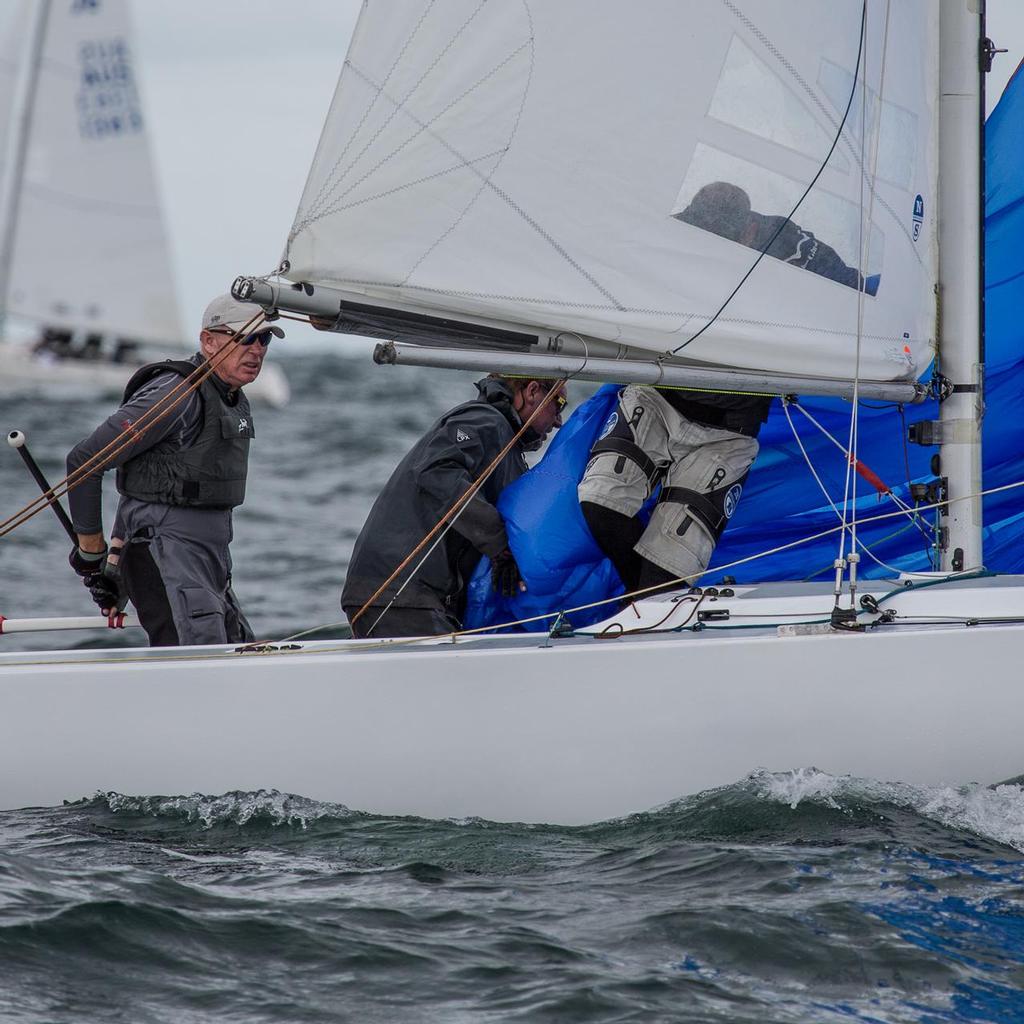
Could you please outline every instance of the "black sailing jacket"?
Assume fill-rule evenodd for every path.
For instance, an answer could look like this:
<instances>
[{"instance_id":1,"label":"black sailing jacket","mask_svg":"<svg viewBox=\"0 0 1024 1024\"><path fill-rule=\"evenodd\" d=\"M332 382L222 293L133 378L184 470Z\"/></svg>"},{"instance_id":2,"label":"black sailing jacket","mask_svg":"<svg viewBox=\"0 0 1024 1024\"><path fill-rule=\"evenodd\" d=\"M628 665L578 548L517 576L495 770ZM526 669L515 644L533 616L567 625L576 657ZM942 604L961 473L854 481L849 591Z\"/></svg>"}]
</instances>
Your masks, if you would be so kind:
<instances>
[{"instance_id":1,"label":"black sailing jacket","mask_svg":"<svg viewBox=\"0 0 1024 1024\"><path fill-rule=\"evenodd\" d=\"M403 458L377 498L356 541L341 598L344 609L360 608L510 442L522 423L512 407L512 392L503 382L485 379L477 384L481 396L444 414ZM465 587L482 554L494 555L508 547L504 524L495 506L502 489L527 471L522 438L509 451L394 602L394 607L445 608L461 618ZM433 544L432 539L373 604L388 605Z\"/></svg>"}]
</instances>

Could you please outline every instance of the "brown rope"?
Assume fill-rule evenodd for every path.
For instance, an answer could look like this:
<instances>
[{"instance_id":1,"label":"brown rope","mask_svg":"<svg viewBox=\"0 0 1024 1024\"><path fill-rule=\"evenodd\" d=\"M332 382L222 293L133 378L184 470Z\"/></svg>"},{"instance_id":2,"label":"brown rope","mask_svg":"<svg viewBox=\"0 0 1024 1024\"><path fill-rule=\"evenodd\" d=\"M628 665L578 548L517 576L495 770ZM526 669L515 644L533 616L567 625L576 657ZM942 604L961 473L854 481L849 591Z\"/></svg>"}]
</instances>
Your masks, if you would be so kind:
<instances>
[{"instance_id":1,"label":"brown rope","mask_svg":"<svg viewBox=\"0 0 1024 1024\"><path fill-rule=\"evenodd\" d=\"M479 490L538 415L555 397L559 389L566 382L564 377L555 382L535 409L492 462L444 514L436 524L374 593L362 606L351 620L352 627L373 603L387 588L423 548L446 524L450 526L455 517Z\"/></svg>"},{"instance_id":2,"label":"brown rope","mask_svg":"<svg viewBox=\"0 0 1024 1024\"><path fill-rule=\"evenodd\" d=\"M91 476L105 469L109 463L154 425L164 419L204 382L240 343L239 338L251 334L265 314L260 309L229 341L215 356L196 367L195 371L172 387L168 393L103 448L52 488L0 523L0 538L11 532Z\"/></svg>"}]
</instances>

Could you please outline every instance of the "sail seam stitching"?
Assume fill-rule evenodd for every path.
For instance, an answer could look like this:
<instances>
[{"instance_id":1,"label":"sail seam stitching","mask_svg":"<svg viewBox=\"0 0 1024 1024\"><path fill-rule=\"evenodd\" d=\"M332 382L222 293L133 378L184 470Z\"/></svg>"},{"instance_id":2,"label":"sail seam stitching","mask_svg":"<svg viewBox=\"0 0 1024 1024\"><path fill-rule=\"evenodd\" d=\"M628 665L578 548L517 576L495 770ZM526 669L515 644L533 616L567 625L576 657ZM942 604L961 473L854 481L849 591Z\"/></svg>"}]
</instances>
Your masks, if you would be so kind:
<instances>
[{"instance_id":1,"label":"sail seam stitching","mask_svg":"<svg viewBox=\"0 0 1024 1024\"><path fill-rule=\"evenodd\" d=\"M530 28L528 40L529 46L529 66L517 113L508 135L508 140L495 166L485 175L474 167L467 164L467 169L481 177L479 187L461 212L447 229L426 249L404 277L402 284L405 285L426 259L452 234L474 206L482 193L489 185L493 188L493 178L510 148L519 128L533 76L535 64L535 54L533 20L527 3L523 0L523 5Z\"/></svg>"},{"instance_id":2,"label":"sail seam stitching","mask_svg":"<svg viewBox=\"0 0 1024 1024\"><path fill-rule=\"evenodd\" d=\"M465 164L469 165L469 160L446 143L431 129L431 125L441 118L515 58L527 44L523 43L479 80L450 102L447 106L425 122L416 117L404 104L406 100L396 100L391 97L366 73L353 64L349 64L354 73L397 107L395 113L401 110L420 128L381 159L336 197L333 205L327 207L309 221L311 223L335 213L341 201L424 132L428 132Z\"/></svg>"},{"instance_id":3,"label":"sail seam stitching","mask_svg":"<svg viewBox=\"0 0 1024 1024\"><path fill-rule=\"evenodd\" d=\"M343 181L389 126L397 114L412 97L431 73L442 61L488 0L480 0L479 4L402 99L397 103L384 91L392 74L429 12L429 6L424 12L419 22L382 82L378 84L361 72L354 62L346 60L346 65L376 91L373 99L335 164L317 202L310 209L305 222L293 230L292 238L304 227L334 211L330 206L330 193L342 186ZM339 173L338 168L374 106L382 96L394 104L395 108L386 118L352 161ZM398 151L397 149L351 186L338 198L342 198ZM415 133L403 146L415 138Z\"/></svg>"},{"instance_id":4,"label":"sail seam stitching","mask_svg":"<svg viewBox=\"0 0 1024 1024\"><path fill-rule=\"evenodd\" d=\"M435 132L429 126L512 60L530 43L528 39L484 77L464 92L428 122L421 122L411 111L403 108L405 113L415 122L421 125L421 129L404 142L337 198L342 199L387 161L424 131L429 131L438 142L470 170L482 178L487 186L526 223L531 227L578 273L612 304L612 308L622 311L625 307L581 265L560 244L503 189L472 166L471 161ZM354 72L376 87L376 83L355 66L351 65ZM336 207L332 207L321 213L321 218L337 211ZM393 103L398 102L384 94Z\"/></svg>"},{"instance_id":5,"label":"sail seam stitching","mask_svg":"<svg viewBox=\"0 0 1024 1024\"><path fill-rule=\"evenodd\" d=\"M359 122L353 130L330 172L325 179L317 195L312 201L302 222L293 228L289 241L294 237L317 216L317 212L328 200L329 193L339 186L344 177L385 128L390 118L369 141L354 161L339 174L338 169L381 96L379 89L365 110ZM385 76L381 89L388 83L434 5L435 0L430 0L413 30L409 35ZM418 87L430 68L413 88ZM346 60L345 66L351 67L350 61Z\"/></svg>"}]
</instances>

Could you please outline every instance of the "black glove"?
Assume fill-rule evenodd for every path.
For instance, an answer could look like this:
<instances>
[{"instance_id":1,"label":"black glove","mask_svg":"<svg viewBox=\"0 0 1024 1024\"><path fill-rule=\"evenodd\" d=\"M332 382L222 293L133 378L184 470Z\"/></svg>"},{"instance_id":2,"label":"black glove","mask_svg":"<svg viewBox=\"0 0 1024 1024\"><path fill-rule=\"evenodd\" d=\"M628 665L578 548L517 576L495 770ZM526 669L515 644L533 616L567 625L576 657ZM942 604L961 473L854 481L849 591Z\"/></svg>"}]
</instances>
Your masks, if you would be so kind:
<instances>
[{"instance_id":1,"label":"black glove","mask_svg":"<svg viewBox=\"0 0 1024 1024\"><path fill-rule=\"evenodd\" d=\"M107 553L107 549L96 553L84 552L76 545L72 550L69 556L69 565L81 578L89 577L103 571Z\"/></svg>"},{"instance_id":2,"label":"black glove","mask_svg":"<svg viewBox=\"0 0 1024 1024\"><path fill-rule=\"evenodd\" d=\"M507 598L511 598L520 590L526 589L522 581L520 570L510 549L506 549L492 558L491 569L492 590Z\"/></svg>"},{"instance_id":3,"label":"black glove","mask_svg":"<svg viewBox=\"0 0 1024 1024\"><path fill-rule=\"evenodd\" d=\"M107 561L105 551L100 557L89 559L76 545L69 557L69 564L81 578L92 599L104 614L123 610L127 602L127 594L123 587L118 566Z\"/></svg>"}]
</instances>

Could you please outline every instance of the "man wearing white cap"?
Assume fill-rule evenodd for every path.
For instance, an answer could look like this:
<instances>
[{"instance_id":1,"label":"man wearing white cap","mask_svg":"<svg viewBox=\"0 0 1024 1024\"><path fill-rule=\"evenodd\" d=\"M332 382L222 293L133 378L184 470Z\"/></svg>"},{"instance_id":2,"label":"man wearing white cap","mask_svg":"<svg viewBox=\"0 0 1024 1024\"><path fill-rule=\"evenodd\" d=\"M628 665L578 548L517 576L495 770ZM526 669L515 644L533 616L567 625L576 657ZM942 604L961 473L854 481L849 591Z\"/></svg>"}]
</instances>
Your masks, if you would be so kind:
<instances>
[{"instance_id":1,"label":"man wearing white cap","mask_svg":"<svg viewBox=\"0 0 1024 1024\"><path fill-rule=\"evenodd\" d=\"M203 314L199 351L190 360L168 360L143 366L129 381L120 407L67 455L68 475L116 441L111 450L131 441L111 457L101 456L99 466L69 492L70 514L79 539L69 561L104 614L109 614L130 598L153 647L249 641L254 637L231 589L232 510L244 500L249 442L254 435L252 414L242 388L258 377L272 337L284 337L281 327L265 324L250 328L260 309L225 295L212 300ZM102 522L101 481L104 470L117 467L117 485L121 497L107 549ZM183 382L209 362L213 371L194 388ZM160 409L139 423L160 402Z\"/></svg>"}]
</instances>

